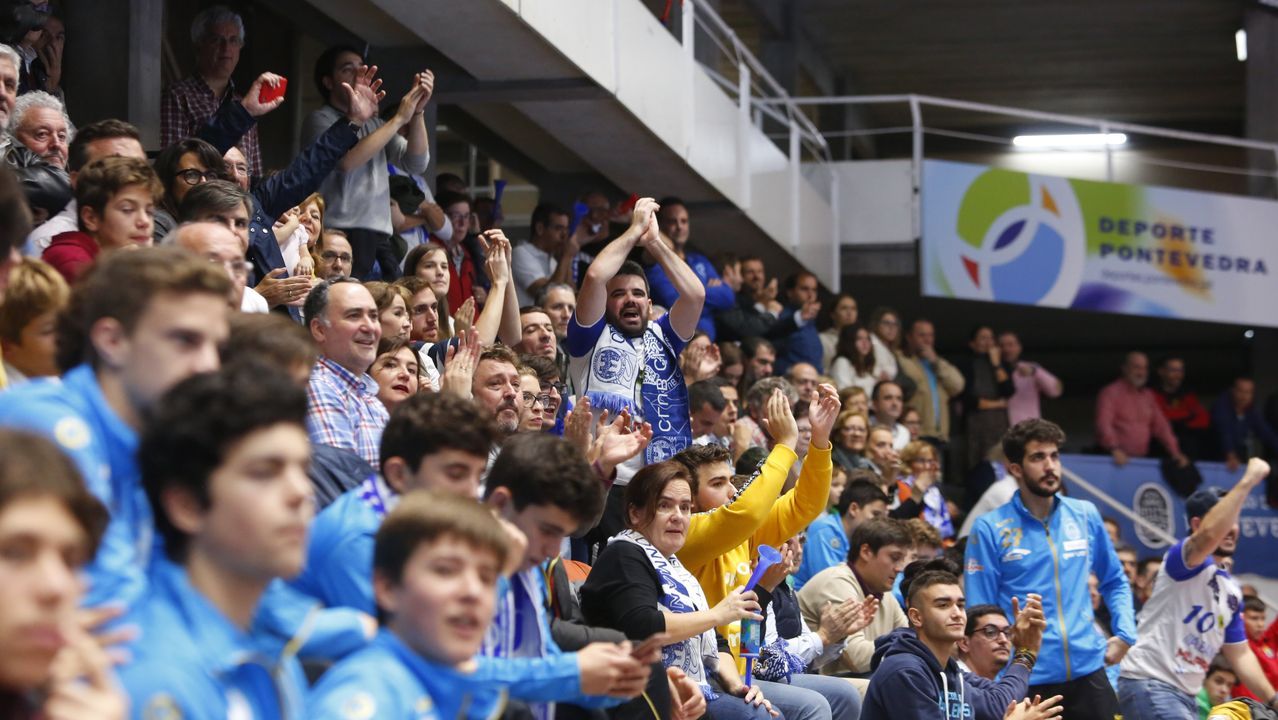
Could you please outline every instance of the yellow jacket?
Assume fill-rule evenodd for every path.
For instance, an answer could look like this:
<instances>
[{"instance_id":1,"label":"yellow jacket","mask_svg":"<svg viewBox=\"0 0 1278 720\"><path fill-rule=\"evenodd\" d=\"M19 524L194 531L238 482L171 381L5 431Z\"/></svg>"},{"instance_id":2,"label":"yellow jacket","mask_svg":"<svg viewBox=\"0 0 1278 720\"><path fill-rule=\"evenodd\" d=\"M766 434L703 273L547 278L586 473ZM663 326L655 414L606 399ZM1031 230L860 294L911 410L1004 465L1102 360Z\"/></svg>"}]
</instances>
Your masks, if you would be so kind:
<instances>
[{"instance_id":1,"label":"yellow jacket","mask_svg":"<svg viewBox=\"0 0 1278 720\"><path fill-rule=\"evenodd\" d=\"M792 449L778 444L770 454L759 476L728 505L706 512L693 514L684 547L676 555L699 581L710 606L715 606L734 588L744 585L751 573L751 562L757 555L757 546L765 544L777 547L803 530L825 510L828 501L832 469L831 448L810 447L795 487L784 495L780 494L790 470L797 457ZM727 641L735 658L739 652L740 622L715 629ZM739 660L739 670L745 672Z\"/></svg>"}]
</instances>

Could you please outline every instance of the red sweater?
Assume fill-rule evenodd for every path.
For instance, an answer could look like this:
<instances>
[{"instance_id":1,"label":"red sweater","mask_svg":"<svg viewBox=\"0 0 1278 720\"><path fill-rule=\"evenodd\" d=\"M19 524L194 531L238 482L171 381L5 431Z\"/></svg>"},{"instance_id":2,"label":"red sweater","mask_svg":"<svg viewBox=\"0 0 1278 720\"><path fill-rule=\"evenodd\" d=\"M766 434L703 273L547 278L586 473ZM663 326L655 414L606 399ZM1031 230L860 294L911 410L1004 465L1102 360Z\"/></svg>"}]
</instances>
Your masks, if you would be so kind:
<instances>
[{"instance_id":1,"label":"red sweater","mask_svg":"<svg viewBox=\"0 0 1278 720\"><path fill-rule=\"evenodd\" d=\"M70 231L54 236L49 246L40 257L52 266L70 283L74 283L93 261L100 251L100 245L89 235L81 231Z\"/></svg>"},{"instance_id":2,"label":"red sweater","mask_svg":"<svg viewBox=\"0 0 1278 720\"><path fill-rule=\"evenodd\" d=\"M1271 685L1278 687L1278 636L1278 620L1275 620L1259 639L1249 639L1249 643L1253 652ZM1269 698L1259 698L1240 682L1233 689L1233 697L1243 697L1257 699L1262 703L1267 702Z\"/></svg>"}]
</instances>

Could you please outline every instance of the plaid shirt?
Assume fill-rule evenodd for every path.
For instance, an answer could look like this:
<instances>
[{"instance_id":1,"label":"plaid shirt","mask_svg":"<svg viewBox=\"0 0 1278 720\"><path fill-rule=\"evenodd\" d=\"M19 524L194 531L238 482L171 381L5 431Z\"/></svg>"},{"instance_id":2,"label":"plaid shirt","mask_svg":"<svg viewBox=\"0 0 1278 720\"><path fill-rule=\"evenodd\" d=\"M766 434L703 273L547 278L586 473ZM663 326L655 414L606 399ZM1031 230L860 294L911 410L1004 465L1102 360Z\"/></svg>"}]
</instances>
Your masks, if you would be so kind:
<instances>
[{"instance_id":1,"label":"plaid shirt","mask_svg":"<svg viewBox=\"0 0 1278 720\"><path fill-rule=\"evenodd\" d=\"M199 131L217 111L221 104L229 97L230 101L238 102L243 99L235 90L233 83L229 84L224 98L217 98L210 87L199 76L191 76L172 84L163 96L161 110L161 146L166 147L187 137L196 137ZM251 178L261 176L261 158L257 125L253 124L236 145L246 157Z\"/></svg>"},{"instance_id":2,"label":"plaid shirt","mask_svg":"<svg viewBox=\"0 0 1278 720\"><path fill-rule=\"evenodd\" d=\"M382 433L389 419L389 413L377 397L378 387L372 377L366 374L358 376L321 355L312 371L307 390L308 398L307 430L312 442L354 452L375 468L379 467L379 450Z\"/></svg>"}]
</instances>

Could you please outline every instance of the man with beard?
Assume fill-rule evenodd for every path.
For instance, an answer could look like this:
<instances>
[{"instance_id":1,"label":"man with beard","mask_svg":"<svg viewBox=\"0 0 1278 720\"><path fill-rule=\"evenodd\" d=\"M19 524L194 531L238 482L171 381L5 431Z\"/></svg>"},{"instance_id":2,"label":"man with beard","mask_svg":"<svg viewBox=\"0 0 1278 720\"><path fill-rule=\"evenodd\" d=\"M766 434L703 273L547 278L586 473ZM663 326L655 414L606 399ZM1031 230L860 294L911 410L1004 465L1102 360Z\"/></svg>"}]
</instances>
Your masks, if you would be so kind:
<instances>
[{"instance_id":1,"label":"man with beard","mask_svg":"<svg viewBox=\"0 0 1278 720\"><path fill-rule=\"evenodd\" d=\"M1059 426L1043 419L1029 419L1014 425L1001 439L1009 473L1018 480L1019 490L1008 503L976 519L966 552L966 594L969 604L995 604L1013 616L1012 597L1025 598L1029 592L1042 594L1043 613L1049 620L1030 680L1029 696L1063 695L1064 714L1073 720L1111 720L1118 711L1118 703L1104 667L1118 663L1137 640L1130 586L1098 510L1092 503L1057 495L1061 487L1060 447L1066 436ZM1094 616L1087 584L1089 574L1095 572L1106 607L1112 609L1111 636L1107 641L1093 628Z\"/></svg>"},{"instance_id":2,"label":"man with beard","mask_svg":"<svg viewBox=\"0 0 1278 720\"><path fill-rule=\"evenodd\" d=\"M618 468L617 486L624 486L639 466L667 460L692 443L687 389L679 365L679 354L695 333L706 295L701 280L670 246L660 240L656 216L659 206L650 197L637 201L628 230L601 251L586 273L573 320L569 324L567 340L571 373L578 393L589 398L596 412L606 410L614 416L627 408L635 419L651 423L654 436L643 457ZM655 258L679 293L668 313L649 322L651 302L648 285L642 267L625 259L635 247L642 247Z\"/></svg>"},{"instance_id":3,"label":"man with beard","mask_svg":"<svg viewBox=\"0 0 1278 720\"><path fill-rule=\"evenodd\" d=\"M1272 709L1278 704L1278 697L1249 646L1242 615L1242 590L1220 561L1233 556L1237 546L1240 512L1248 495L1268 476L1270 468L1263 460L1252 458L1239 482L1227 493L1216 487L1201 488L1185 501L1191 535L1170 548L1155 579L1152 595L1141 611L1141 634L1135 646L1123 661L1118 685L1121 711L1128 720L1164 719L1191 720L1196 717L1196 698L1217 650L1227 659L1240 680Z\"/></svg>"},{"instance_id":4,"label":"man with beard","mask_svg":"<svg viewBox=\"0 0 1278 720\"><path fill-rule=\"evenodd\" d=\"M500 345L494 345L481 352L472 381L472 397L486 413L490 413L497 426L502 441L519 431L522 402L522 391L518 358L512 350ZM500 444L493 449L493 457L499 448Z\"/></svg>"}]
</instances>

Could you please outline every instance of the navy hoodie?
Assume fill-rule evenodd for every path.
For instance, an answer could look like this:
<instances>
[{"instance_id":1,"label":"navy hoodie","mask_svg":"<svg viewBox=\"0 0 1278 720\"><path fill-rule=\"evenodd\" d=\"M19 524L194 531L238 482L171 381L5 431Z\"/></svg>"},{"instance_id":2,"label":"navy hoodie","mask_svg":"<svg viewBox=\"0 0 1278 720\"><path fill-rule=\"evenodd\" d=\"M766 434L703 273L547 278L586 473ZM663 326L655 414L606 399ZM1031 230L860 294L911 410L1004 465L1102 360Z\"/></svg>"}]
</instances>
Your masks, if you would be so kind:
<instances>
[{"instance_id":1,"label":"navy hoodie","mask_svg":"<svg viewBox=\"0 0 1278 720\"><path fill-rule=\"evenodd\" d=\"M967 720L1001 720L1010 702L1025 698L1030 672L1021 664L1011 664L998 681L992 681L960 670L952 657L943 670L937 659L911 628L899 628L877 639L871 666L872 676L861 714L861 720L890 720L897 717L918 720L960 719Z\"/></svg>"}]
</instances>

